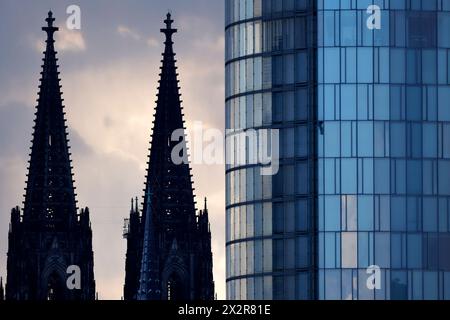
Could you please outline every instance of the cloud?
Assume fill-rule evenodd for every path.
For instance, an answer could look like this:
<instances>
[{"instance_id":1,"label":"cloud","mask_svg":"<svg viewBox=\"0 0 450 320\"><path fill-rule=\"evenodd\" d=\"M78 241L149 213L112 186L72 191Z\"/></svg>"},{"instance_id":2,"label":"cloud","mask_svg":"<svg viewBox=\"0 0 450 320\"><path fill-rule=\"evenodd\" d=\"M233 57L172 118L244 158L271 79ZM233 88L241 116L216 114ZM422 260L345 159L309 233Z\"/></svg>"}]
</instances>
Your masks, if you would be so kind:
<instances>
[{"instance_id":1,"label":"cloud","mask_svg":"<svg viewBox=\"0 0 450 320\"><path fill-rule=\"evenodd\" d=\"M46 47L45 42L41 39L37 39L33 38L32 41L32 45L35 50L40 53L42 53L44 52Z\"/></svg>"},{"instance_id":2,"label":"cloud","mask_svg":"<svg viewBox=\"0 0 450 320\"><path fill-rule=\"evenodd\" d=\"M11 208L21 204L23 199L28 156L33 122L32 121L34 110L26 105L18 103L12 103L10 104L0 104L0 227L0 276L6 277L6 256L8 241L8 228Z\"/></svg>"},{"instance_id":3,"label":"cloud","mask_svg":"<svg viewBox=\"0 0 450 320\"><path fill-rule=\"evenodd\" d=\"M31 108L19 103L14 103L6 105L1 105L0 108L0 158L4 158L14 156L21 156L23 159L27 154L27 150L23 146L23 144L30 146L31 145L29 141L32 137L31 135L33 123L32 119L35 111Z\"/></svg>"},{"instance_id":4,"label":"cloud","mask_svg":"<svg viewBox=\"0 0 450 320\"><path fill-rule=\"evenodd\" d=\"M215 41L208 41L206 44L207 47L210 51L223 53L225 50L225 38L222 36L218 37L217 37Z\"/></svg>"},{"instance_id":5,"label":"cloud","mask_svg":"<svg viewBox=\"0 0 450 320\"><path fill-rule=\"evenodd\" d=\"M130 38L137 41L141 40L141 36L139 33L132 29L123 25L119 25L117 28L117 33L123 37L128 38Z\"/></svg>"},{"instance_id":6,"label":"cloud","mask_svg":"<svg viewBox=\"0 0 450 320\"><path fill-rule=\"evenodd\" d=\"M158 51L132 58L126 59L102 66L90 67L67 73L63 76L69 124L75 129L96 153L88 157L74 149L76 177L80 203L93 207L92 214L94 233L94 250L96 254L97 282L102 297L116 298L121 296L122 286L119 281L114 285L108 279L117 277L117 269L123 274L123 262L126 242L120 239L120 235L123 219L128 214L129 198L138 195L141 199L144 179L156 96L156 91L160 64ZM181 89L183 93L185 118L187 125L196 121L202 121L207 128L222 128L222 112L215 112L222 109L223 90L222 85L223 69L221 60L210 56L214 50L208 51L202 57L192 54L178 55L180 69ZM200 210L203 197L208 197L213 238L214 268L217 290L219 298L225 298L224 263L225 259L224 200L224 166L194 165L193 172L197 199ZM101 248L109 241L113 241L110 245L116 248L114 255L103 254ZM94 196L88 193L93 190L100 190ZM208 95L203 94L208 86Z\"/></svg>"},{"instance_id":7,"label":"cloud","mask_svg":"<svg viewBox=\"0 0 450 320\"><path fill-rule=\"evenodd\" d=\"M55 33L56 50L60 52L81 52L86 50L86 43L82 33L78 30L70 30L64 27L59 27L59 31ZM35 37L30 37L33 48L39 53L45 52L46 44L43 38L36 39Z\"/></svg>"},{"instance_id":8,"label":"cloud","mask_svg":"<svg viewBox=\"0 0 450 320\"><path fill-rule=\"evenodd\" d=\"M143 188L144 176L139 163L114 152L104 152L96 150L88 155L73 147L74 173L80 207L88 206L90 210L93 234L94 266L95 270L96 290L100 293L101 299L119 299L122 295L125 273L125 264L126 242L122 237L123 219L128 216L130 208L130 199L134 196L140 195L139 190Z\"/></svg>"},{"instance_id":9,"label":"cloud","mask_svg":"<svg viewBox=\"0 0 450 320\"><path fill-rule=\"evenodd\" d=\"M66 51L75 52L86 51L86 44L82 33L78 30L69 30L64 27L60 27L59 33L58 31L55 36L56 44L56 49L62 52Z\"/></svg>"},{"instance_id":10,"label":"cloud","mask_svg":"<svg viewBox=\"0 0 450 320\"><path fill-rule=\"evenodd\" d=\"M160 41L159 41L156 39L152 37L149 37L146 42L149 47L158 47L160 45Z\"/></svg>"},{"instance_id":11,"label":"cloud","mask_svg":"<svg viewBox=\"0 0 450 320\"><path fill-rule=\"evenodd\" d=\"M153 37L146 37L134 29L131 28L124 25L119 25L117 28L117 33L124 38L132 39L132 40L136 41L140 41L144 40L147 46L151 48L154 48L159 47L160 43L161 42L157 39Z\"/></svg>"}]
</instances>

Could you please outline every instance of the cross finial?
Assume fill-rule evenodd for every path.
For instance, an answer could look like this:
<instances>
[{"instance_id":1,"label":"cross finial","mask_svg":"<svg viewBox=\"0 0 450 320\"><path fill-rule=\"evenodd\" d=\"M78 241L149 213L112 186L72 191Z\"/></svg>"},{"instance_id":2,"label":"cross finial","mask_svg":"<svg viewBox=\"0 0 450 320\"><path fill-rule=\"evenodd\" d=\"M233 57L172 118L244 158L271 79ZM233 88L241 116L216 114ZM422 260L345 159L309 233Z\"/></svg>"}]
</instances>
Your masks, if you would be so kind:
<instances>
[{"instance_id":1,"label":"cross finial","mask_svg":"<svg viewBox=\"0 0 450 320\"><path fill-rule=\"evenodd\" d=\"M48 18L46 20L48 24L48 27L52 27L53 26L53 22L56 20L53 18L53 14L52 11L49 11L48 14Z\"/></svg>"},{"instance_id":2,"label":"cross finial","mask_svg":"<svg viewBox=\"0 0 450 320\"><path fill-rule=\"evenodd\" d=\"M53 24L55 20L55 18L53 18L53 14L52 11L49 11L48 13L48 17L44 20L47 22L47 26L42 28L42 30L47 32L49 40L53 38L54 31L55 32L59 30L59 28L53 26Z\"/></svg>"},{"instance_id":3,"label":"cross finial","mask_svg":"<svg viewBox=\"0 0 450 320\"><path fill-rule=\"evenodd\" d=\"M166 36L166 41L171 41L172 35L177 32L177 29L173 29L172 27L172 23L175 21L171 18L171 14L172 13L168 12L166 18L166 20L164 20L165 25L166 23L166 27L165 29L161 29L161 32L165 34Z\"/></svg>"},{"instance_id":4,"label":"cross finial","mask_svg":"<svg viewBox=\"0 0 450 320\"><path fill-rule=\"evenodd\" d=\"M167 17L165 21L164 21L166 25L167 29L171 29L171 26L174 21L174 20L171 19L171 14L169 11L167 14Z\"/></svg>"}]
</instances>

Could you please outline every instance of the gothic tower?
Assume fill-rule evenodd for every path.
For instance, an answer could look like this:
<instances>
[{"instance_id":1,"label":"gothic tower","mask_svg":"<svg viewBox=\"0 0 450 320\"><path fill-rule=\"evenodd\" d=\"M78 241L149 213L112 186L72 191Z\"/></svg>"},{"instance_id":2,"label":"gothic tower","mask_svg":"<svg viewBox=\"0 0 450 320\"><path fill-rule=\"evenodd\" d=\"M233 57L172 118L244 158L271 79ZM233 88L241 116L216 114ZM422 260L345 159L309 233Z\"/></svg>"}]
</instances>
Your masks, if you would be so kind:
<instances>
[{"instance_id":1,"label":"gothic tower","mask_svg":"<svg viewBox=\"0 0 450 320\"><path fill-rule=\"evenodd\" d=\"M126 233L127 239L126 276L124 295L125 300L137 299L142 300L212 300L214 296L214 286L212 270L211 235L207 210L196 212L190 168L187 161L176 162L171 156L174 147L185 144L184 133L184 125L175 55L173 48L172 35L178 31L172 28L173 21L169 12L165 21L166 28L160 30L166 37L159 83L159 88L150 153L142 215L139 214L138 208L132 208ZM172 133L177 130L182 133L180 141L172 141ZM187 160L187 153L182 151L181 158Z\"/></svg>"},{"instance_id":2,"label":"gothic tower","mask_svg":"<svg viewBox=\"0 0 450 320\"><path fill-rule=\"evenodd\" d=\"M55 48L54 33L59 29L53 26L54 21L53 14L49 12L46 27L42 28L47 34L46 48L41 81L29 164L29 170L23 211L18 207L12 209L9 236L7 267L6 300L93 300L95 296L95 285L93 267L92 234L88 207L77 214L77 205L67 135L67 130Z\"/></svg>"}]
</instances>

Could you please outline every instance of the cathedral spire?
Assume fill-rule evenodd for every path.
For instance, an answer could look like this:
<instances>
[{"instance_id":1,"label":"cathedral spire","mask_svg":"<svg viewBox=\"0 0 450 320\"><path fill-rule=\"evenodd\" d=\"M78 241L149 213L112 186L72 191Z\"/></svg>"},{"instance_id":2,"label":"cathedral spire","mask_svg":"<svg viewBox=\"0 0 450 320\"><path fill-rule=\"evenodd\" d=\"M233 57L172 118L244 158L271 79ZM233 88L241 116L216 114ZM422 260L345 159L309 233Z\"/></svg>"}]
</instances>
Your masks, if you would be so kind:
<instances>
[{"instance_id":1,"label":"cathedral spire","mask_svg":"<svg viewBox=\"0 0 450 320\"><path fill-rule=\"evenodd\" d=\"M186 151L185 129L181 104L179 83L172 37L178 31L172 26L174 22L169 12L164 22L166 27L160 30L165 36L165 47L163 55L154 119L152 135L142 215L135 232L128 236L125 290L125 299L152 299L189 300L210 299L214 297L214 285L212 279L212 263L208 262L211 256L210 246L204 245L202 234L199 230L198 218L196 211L191 172Z\"/></svg>"},{"instance_id":2,"label":"cathedral spire","mask_svg":"<svg viewBox=\"0 0 450 320\"><path fill-rule=\"evenodd\" d=\"M67 129L58 69L55 47L54 33L59 30L54 25L53 13L50 11L46 20L47 25L41 29L47 33L46 48L41 75L39 95L31 150L29 168L24 207L24 221L39 221L51 228L55 227L57 224L68 225L71 221L76 219L76 204L67 134Z\"/></svg>"},{"instance_id":3,"label":"cathedral spire","mask_svg":"<svg viewBox=\"0 0 450 320\"><path fill-rule=\"evenodd\" d=\"M27 178L23 212L18 206L11 211L11 221L8 239L7 273L6 300L93 300L95 296L95 283L93 265L92 236L89 209L84 209L78 214L70 157L65 116L56 55L54 34L59 29L54 26L55 19L51 10L46 19L46 24L42 29L47 36L38 95L30 157ZM82 275L80 290L70 290L66 285L66 270L72 265L78 266Z\"/></svg>"},{"instance_id":4,"label":"cathedral spire","mask_svg":"<svg viewBox=\"0 0 450 320\"><path fill-rule=\"evenodd\" d=\"M158 219L167 220L176 220L178 228L185 228L189 221L195 223L195 205L189 164L185 161L178 163L172 157L172 150L181 143L185 145L184 123L180 95L180 91L175 56L173 46L172 35L178 30L171 27L174 21L169 12L164 22L166 27L160 31L165 34L166 38L161 70L156 104L155 115L150 154L150 158L145 191L152 189L153 196L152 204ZM181 131L181 141L172 141L172 134L177 131ZM147 211L147 194L144 198L144 204L143 213ZM183 153L182 158L186 159L187 155Z\"/></svg>"}]
</instances>

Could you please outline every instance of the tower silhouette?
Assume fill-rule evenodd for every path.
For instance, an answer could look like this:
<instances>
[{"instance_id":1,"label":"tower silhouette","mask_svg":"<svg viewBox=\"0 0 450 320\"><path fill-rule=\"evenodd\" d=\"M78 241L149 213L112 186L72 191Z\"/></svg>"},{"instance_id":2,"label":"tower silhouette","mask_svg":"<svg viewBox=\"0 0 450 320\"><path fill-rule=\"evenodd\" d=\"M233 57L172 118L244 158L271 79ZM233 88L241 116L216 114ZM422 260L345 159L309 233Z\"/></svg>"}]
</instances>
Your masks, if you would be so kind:
<instances>
[{"instance_id":1,"label":"tower silhouette","mask_svg":"<svg viewBox=\"0 0 450 320\"><path fill-rule=\"evenodd\" d=\"M143 300L209 300L214 298L214 286L212 270L211 236L207 209L196 214L194 195L189 164L185 160L180 164L175 163L171 156L175 147L185 143L185 138L178 141L172 141L172 133L180 129L184 138L184 123L180 97L178 77L172 35L178 31L172 27L173 21L169 12L165 21L166 27L160 31L166 36L159 84L159 88L150 153L142 215L140 215L137 206L131 210L129 224L126 229L127 244L126 275L124 294L126 300L136 299ZM187 159L187 154L182 154L180 158Z\"/></svg>"},{"instance_id":2,"label":"tower silhouette","mask_svg":"<svg viewBox=\"0 0 450 320\"><path fill-rule=\"evenodd\" d=\"M27 179L26 191L23 211L18 207L12 209L9 236L7 267L6 300L93 300L95 295L95 285L93 267L92 234L88 207L77 214L76 198L68 143L66 123L55 48L54 33L59 29L53 25L55 20L50 10L47 20L47 26L42 28L47 34L46 47L36 115ZM66 285L71 276L80 276L80 287L74 277L74 287ZM80 272L72 271L71 265Z\"/></svg>"}]
</instances>

